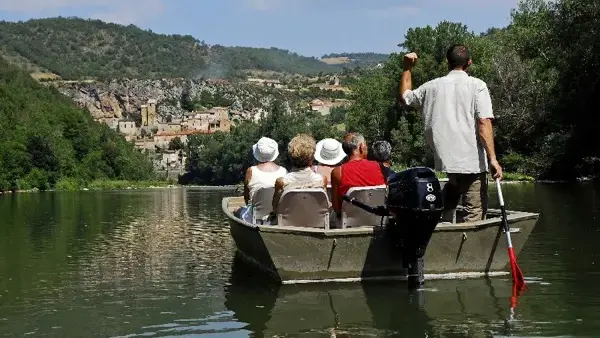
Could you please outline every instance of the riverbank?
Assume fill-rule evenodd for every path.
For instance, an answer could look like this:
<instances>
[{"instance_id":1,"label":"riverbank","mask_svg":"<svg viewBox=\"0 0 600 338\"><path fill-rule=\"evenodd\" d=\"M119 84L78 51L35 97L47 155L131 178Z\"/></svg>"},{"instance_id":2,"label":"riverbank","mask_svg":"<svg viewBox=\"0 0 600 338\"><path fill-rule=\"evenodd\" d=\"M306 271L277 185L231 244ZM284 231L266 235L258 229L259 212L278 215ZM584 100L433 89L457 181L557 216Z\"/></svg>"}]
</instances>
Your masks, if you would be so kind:
<instances>
[{"instance_id":1,"label":"riverbank","mask_svg":"<svg viewBox=\"0 0 600 338\"><path fill-rule=\"evenodd\" d=\"M243 189L242 183L231 185L220 185L216 186L200 185L183 185L179 184L174 180L148 180L140 181L118 180L96 180L89 182L82 182L72 179L63 179L56 184L55 188L46 191L67 191L126 190L151 189L186 188L196 189L206 191L234 191ZM538 183L564 183L560 181L541 181L529 176L515 173L505 173L501 184ZM447 176L442 173L436 172L436 176L441 180L447 180ZM27 190L19 190L13 192L34 192L40 191L37 189L31 189ZM11 191L0 192L0 195L10 193L14 193ZM399 171L403 168L393 168ZM586 180L580 180L581 183Z\"/></svg>"},{"instance_id":2,"label":"riverbank","mask_svg":"<svg viewBox=\"0 0 600 338\"><path fill-rule=\"evenodd\" d=\"M120 190L158 189L181 188L189 188L206 191L234 191L243 187L241 184L235 185L210 186L190 185L183 185L179 184L174 180L146 180L140 181L118 180L95 180L87 183L71 179L63 179L57 183L54 189L44 190L47 191L66 191L70 192L77 191ZM0 192L0 194L20 193L29 192L36 192L41 191L38 189L26 189L22 190Z\"/></svg>"}]
</instances>

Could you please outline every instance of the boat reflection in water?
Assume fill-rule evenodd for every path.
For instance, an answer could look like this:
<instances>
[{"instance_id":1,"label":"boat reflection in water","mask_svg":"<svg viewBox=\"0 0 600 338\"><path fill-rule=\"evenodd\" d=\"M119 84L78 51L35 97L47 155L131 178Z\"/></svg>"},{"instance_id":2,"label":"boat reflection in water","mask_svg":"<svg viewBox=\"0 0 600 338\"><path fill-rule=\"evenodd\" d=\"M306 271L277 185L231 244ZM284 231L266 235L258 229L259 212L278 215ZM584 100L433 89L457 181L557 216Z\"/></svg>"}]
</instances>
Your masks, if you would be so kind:
<instances>
[{"instance_id":1,"label":"boat reflection in water","mask_svg":"<svg viewBox=\"0 0 600 338\"><path fill-rule=\"evenodd\" d=\"M247 324L246 329L252 331L256 337L287 335L297 335L341 337L402 335L408 337L442 337L455 336L488 337L492 334L500 335L509 334L510 327L507 323L511 285L509 281L500 278L433 281L428 282L425 290L409 291L403 282L387 282L323 284L281 285L266 279L260 271L236 256L234 260L230 282L226 287L226 307L233 312L236 319Z\"/></svg>"}]
</instances>

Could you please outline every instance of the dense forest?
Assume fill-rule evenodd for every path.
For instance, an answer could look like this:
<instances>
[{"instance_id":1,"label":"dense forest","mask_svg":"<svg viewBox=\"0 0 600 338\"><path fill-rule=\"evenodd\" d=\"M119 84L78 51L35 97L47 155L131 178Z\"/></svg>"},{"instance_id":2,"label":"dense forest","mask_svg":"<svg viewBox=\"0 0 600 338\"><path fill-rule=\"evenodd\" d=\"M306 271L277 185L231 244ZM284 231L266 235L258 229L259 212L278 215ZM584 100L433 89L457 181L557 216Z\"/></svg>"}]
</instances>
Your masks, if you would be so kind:
<instances>
[{"instance_id":1,"label":"dense forest","mask_svg":"<svg viewBox=\"0 0 600 338\"><path fill-rule=\"evenodd\" d=\"M126 26L94 20L60 17L56 18L30 20L25 22L0 22L0 54L10 61L30 70L52 71L65 79L98 78L161 78L207 76L226 77L242 70L264 70L304 74L314 74L340 71L342 67L327 64L314 57L305 57L283 49L271 48L227 47L217 45L211 46L188 35L164 35L141 29L133 25Z\"/></svg>"},{"instance_id":2,"label":"dense forest","mask_svg":"<svg viewBox=\"0 0 600 338\"><path fill-rule=\"evenodd\" d=\"M441 22L435 27L426 26L407 30L404 45L405 51L416 51L420 58L414 73L414 83L418 85L447 72L444 56L447 47L455 43L463 43L469 46L474 61L469 73L486 81L492 95L495 117L495 136L497 150L501 156L500 161L507 171L518 172L545 179L568 179L598 176L600 172L600 143L594 135L597 119L600 61L600 27L597 23L600 16L600 3L596 1L578 0L565 0L554 2L539 0L525 0L513 11L511 24L503 29L491 29L480 35L473 34L461 23ZM384 68L363 78L355 90L357 102L347 119L348 127L363 131L369 138L388 138L394 143L395 160L410 165L430 162L422 131L423 127L418 112L395 105L403 54L391 56Z\"/></svg>"},{"instance_id":3,"label":"dense forest","mask_svg":"<svg viewBox=\"0 0 600 338\"><path fill-rule=\"evenodd\" d=\"M74 103L54 89L44 87L31 78L28 74L0 59L0 140L0 191L37 188L42 190L66 185L82 186L93 180L110 179L135 180L154 179L154 173L150 161L115 131L111 130L105 125L94 122L88 112L75 107Z\"/></svg>"},{"instance_id":4,"label":"dense forest","mask_svg":"<svg viewBox=\"0 0 600 338\"><path fill-rule=\"evenodd\" d=\"M391 141L393 149L393 162L399 166L432 165L431 154L423 139L423 125L418 111L398 105L396 101L404 52L415 51L419 56L413 79L415 86L448 72L444 53L451 44L463 43L469 46L473 60L469 73L486 81L493 99L496 148L505 171L533 176L539 179L557 179L562 180L600 176L600 139L595 137L600 85L600 26L596 23L600 17L600 3L596 1L568 0L549 2L542 0L524 0L512 13L512 22L507 28L491 29L482 34L473 34L464 24L444 21L434 27L428 26L409 29L406 34L403 53L391 54L383 68L367 71L353 87L355 104L344 118L345 130L355 130L364 133L368 140L386 139ZM286 161L286 143L297 131L310 131L318 139L328 136L340 136L340 131L331 126L333 122L320 117L289 116L275 109L274 114L259 125L241 125L228 134L221 134L196 140L190 148L189 174L186 179L214 183L236 183L241 180L244 168L252 163L251 146L262 134L280 141L281 161ZM339 121L343 117L336 113L335 119Z\"/></svg>"}]
</instances>

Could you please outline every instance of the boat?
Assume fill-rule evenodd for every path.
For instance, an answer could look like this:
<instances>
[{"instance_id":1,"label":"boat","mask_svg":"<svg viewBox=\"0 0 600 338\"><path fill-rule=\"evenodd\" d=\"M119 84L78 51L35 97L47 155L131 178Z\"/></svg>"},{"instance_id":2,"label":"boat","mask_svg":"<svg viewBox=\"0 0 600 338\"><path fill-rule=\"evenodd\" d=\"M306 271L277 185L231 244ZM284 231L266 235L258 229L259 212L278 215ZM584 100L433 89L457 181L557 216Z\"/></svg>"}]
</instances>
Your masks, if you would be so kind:
<instances>
[{"instance_id":1,"label":"boat","mask_svg":"<svg viewBox=\"0 0 600 338\"><path fill-rule=\"evenodd\" d=\"M229 222L231 235L238 251L245 260L257 266L282 284L318 283L327 282L355 282L373 280L407 280L411 274L406 264L406 256L398 246L398 235L387 224L332 229L308 227L252 224L235 216L233 211L244 205L244 197L230 196L222 199L222 209ZM503 235L500 209L488 209L488 216L485 220L461 223L438 223L433 225L429 240L425 242L422 272L423 278L428 280L435 279L474 278L485 276L501 276L510 272L506 241ZM507 210L507 218L510 228L513 246L516 256L520 253L539 218L540 214L531 212Z\"/></svg>"}]
</instances>

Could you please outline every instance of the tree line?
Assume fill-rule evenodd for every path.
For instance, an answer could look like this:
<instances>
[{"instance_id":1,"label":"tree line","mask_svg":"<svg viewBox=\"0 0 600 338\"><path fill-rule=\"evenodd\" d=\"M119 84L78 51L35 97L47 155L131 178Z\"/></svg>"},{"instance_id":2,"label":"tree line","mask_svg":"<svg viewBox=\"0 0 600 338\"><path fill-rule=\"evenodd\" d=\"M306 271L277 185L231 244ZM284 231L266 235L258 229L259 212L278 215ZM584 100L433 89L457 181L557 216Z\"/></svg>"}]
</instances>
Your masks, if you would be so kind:
<instances>
[{"instance_id":1,"label":"tree line","mask_svg":"<svg viewBox=\"0 0 600 338\"><path fill-rule=\"evenodd\" d=\"M233 129L231 133L192 138L189 147L188 173L182 181L206 184L233 184L241 181L245 169L252 164L251 146L262 136L272 137L280 143L280 161L285 165L287 143L297 132L310 132L317 140L326 137L340 138L343 133L335 124L342 122L346 131L360 131L370 142L381 139L390 140L393 151L392 161L399 166L433 165L432 154L423 137L424 128L419 112L396 104L404 52L416 51L420 58L413 75L415 86L447 73L445 52L452 44L463 43L469 47L473 60L469 73L486 81L493 99L496 148L502 165L506 171L538 178L567 180L583 177L597 177L600 172L600 139L595 136L600 70L600 29L595 23L600 17L600 3L583 0L566 0L551 2L540 0L524 0L511 13L512 21L507 28L493 28L482 34L476 34L460 23L444 21L434 27L428 26L408 29L402 52L390 55L382 68L361 72L361 77L352 84L354 105L347 111L336 111L326 118L307 113L287 113L276 105L267 117L257 124L243 123Z\"/></svg>"},{"instance_id":2,"label":"tree line","mask_svg":"<svg viewBox=\"0 0 600 338\"><path fill-rule=\"evenodd\" d=\"M318 113L308 112L300 112L287 109L281 100L274 100L267 114L264 115L258 123L243 121L232 129L229 133L218 132L211 135L202 134L189 137L187 147L188 157L186 165L187 173L179 179L181 184L222 185L236 184L241 182L246 169L253 164L252 145L263 136L271 137L278 142L280 154L277 160L280 164L289 168L290 164L287 154L287 145L291 139L299 133L309 133L317 140L328 137L340 138L343 134L342 130L338 129L333 125L328 116L322 116Z\"/></svg>"},{"instance_id":3,"label":"tree line","mask_svg":"<svg viewBox=\"0 0 600 338\"><path fill-rule=\"evenodd\" d=\"M541 0L523 0L511 14L512 20L508 28L490 29L482 34L473 34L461 23L443 21L435 27L428 26L408 29L402 52L391 55L385 66L362 77L354 88L356 104L352 108L347 119L347 128L362 131L369 139L384 138L392 142L395 162L408 166L432 163L431 154L423 138L423 126L419 112L396 104L404 52L413 51L418 53L419 61L413 76L415 86L447 73L445 51L451 44L462 43L469 47L473 61L468 73L487 82L493 101L496 148L505 171L525 174L542 179L558 179L562 180L598 176L600 172L600 141L594 134L596 129L600 67L600 28L597 24L600 13L600 2L584 0L564 0L553 2Z\"/></svg>"},{"instance_id":4,"label":"tree line","mask_svg":"<svg viewBox=\"0 0 600 338\"><path fill-rule=\"evenodd\" d=\"M0 59L0 140L0 191L38 188L42 190L53 188L62 183L68 182L80 186L97 179L124 180L142 180L155 178L151 162L120 135L103 124L95 122L88 111L75 107L73 102L52 87L45 87L34 80L25 72Z\"/></svg>"}]
</instances>

